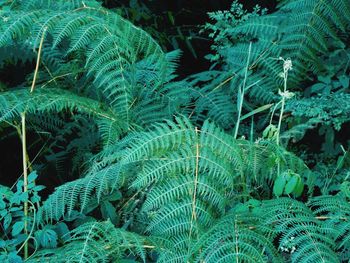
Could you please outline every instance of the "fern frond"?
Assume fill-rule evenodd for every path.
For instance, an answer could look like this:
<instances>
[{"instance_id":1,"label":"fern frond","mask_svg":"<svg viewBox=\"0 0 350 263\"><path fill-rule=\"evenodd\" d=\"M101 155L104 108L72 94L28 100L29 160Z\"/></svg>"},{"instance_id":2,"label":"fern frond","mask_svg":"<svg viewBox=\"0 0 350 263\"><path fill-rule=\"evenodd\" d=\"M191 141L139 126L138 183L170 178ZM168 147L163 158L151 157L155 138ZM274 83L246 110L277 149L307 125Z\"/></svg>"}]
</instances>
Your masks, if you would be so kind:
<instances>
[{"instance_id":1,"label":"fern frond","mask_svg":"<svg viewBox=\"0 0 350 263\"><path fill-rule=\"evenodd\" d=\"M343 0L325 1L316 1L316 0L305 2L296 0L294 1L285 2L281 4L280 12L290 12L288 21L284 22L281 33L283 37L280 43L281 52L292 58L293 64L297 66L296 69L301 72L311 68L316 71L320 70L322 66L317 54L326 52L328 49L327 36L337 40L338 38L337 28L344 32L348 26L350 21L345 17L349 17L350 13L346 13L346 9L341 8L342 4L348 5Z\"/></svg>"},{"instance_id":2,"label":"fern frond","mask_svg":"<svg viewBox=\"0 0 350 263\"><path fill-rule=\"evenodd\" d=\"M80 73L79 80L88 78L92 78L94 84L84 88L87 92L102 98L103 102L116 111L121 118L131 125L132 109L136 106L135 102L136 88L144 85L148 88L157 91L171 78L172 70L166 65L170 58L176 60L177 56L171 56L167 59L160 47L148 34L117 15L102 8L96 8L97 1L87 1L74 9L75 3L60 6L52 2L38 6L30 5L35 11L27 12L28 5L20 5L17 9L9 11L9 18L0 28L1 35L0 44L7 45L12 42L21 45L29 43L36 48L40 39L44 35L44 47L49 47L53 50L60 50L64 57L65 62L72 57L78 57L80 65L85 64ZM135 68L141 62L146 62L145 74L146 78L139 78L139 85L134 84L135 76ZM46 68L50 75L53 70ZM60 12L55 8L62 8ZM170 64L171 69L175 66ZM164 117L164 114L157 119ZM148 105L153 104L148 101Z\"/></svg>"},{"instance_id":3,"label":"fern frond","mask_svg":"<svg viewBox=\"0 0 350 263\"><path fill-rule=\"evenodd\" d=\"M36 262L40 260L59 262L69 262L73 263L77 262L81 263L118 261L126 259L131 255L139 257L144 263L146 259L146 247L153 247L146 244L146 239L134 233L123 230L115 227L109 220L105 222L91 222L81 225L70 232L71 238L68 239L63 247L55 250L44 250L37 253L34 256L29 262Z\"/></svg>"},{"instance_id":4,"label":"fern frond","mask_svg":"<svg viewBox=\"0 0 350 263\"><path fill-rule=\"evenodd\" d=\"M245 213L239 214L230 213L222 219L220 220L200 238L194 247L199 253L199 254L195 262L273 262L284 262L278 253L270 239L266 237L272 235L272 229L259 228L260 221L261 219Z\"/></svg>"},{"instance_id":5,"label":"fern frond","mask_svg":"<svg viewBox=\"0 0 350 263\"><path fill-rule=\"evenodd\" d=\"M88 115L94 115L98 118L104 118L117 121L117 116L112 111L102 109L100 104L96 101L85 97L82 97L71 92L59 89L38 89L32 94L30 93L29 88L23 88L12 91L4 92L0 94L0 122L5 121L10 121L19 117L21 112L25 111L29 114L35 114L36 112L47 113L57 113L65 111L75 112L75 111L87 114Z\"/></svg>"},{"instance_id":6,"label":"fern frond","mask_svg":"<svg viewBox=\"0 0 350 263\"><path fill-rule=\"evenodd\" d=\"M336 242L337 246L337 251L343 261L348 260L350 255L350 223L348 219L350 218L350 205L347 199L340 195L335 196L322 196L313 198L308 202L308 206L313 209L314 214L321 220L325 223L324 224L332 230L331 236L333 237Z\"/></svg>"},{"instance_id":7,"label":"fern frond","mask_svg":"<svg viewBox=\"0 0 350 263\"><path fill-rule=\"evenodd\" d=\"M84 211L94 199L99 202L103 195L107 195L115 190L120 188L125 180L119 165L112 165L96 173L89 174L83 178L67 183L56 188L55 192L49 196L40 209L38 213L38 223L49 222L53 220L58 220L63 217L70 218L75 217L76 212L83 213Z\"/></svg>"},{"instance_id":8,"label":"fern frond","mask_svg":"<svg viewBox=\"0 0 350 263\"><path fill-rule=\"evenodd\" d=\"M340 262L338 256L334 251L336 246L334 240L330 238L332 230L314 217L314 215L308 207L302 203L289 198L281 198L264 202L260 209L263 211L266 224L273 226L277 233L281 235L279 242L279 249L289 251L292 249L291 258L292 262Z\"/></svg>"}]
</instances>

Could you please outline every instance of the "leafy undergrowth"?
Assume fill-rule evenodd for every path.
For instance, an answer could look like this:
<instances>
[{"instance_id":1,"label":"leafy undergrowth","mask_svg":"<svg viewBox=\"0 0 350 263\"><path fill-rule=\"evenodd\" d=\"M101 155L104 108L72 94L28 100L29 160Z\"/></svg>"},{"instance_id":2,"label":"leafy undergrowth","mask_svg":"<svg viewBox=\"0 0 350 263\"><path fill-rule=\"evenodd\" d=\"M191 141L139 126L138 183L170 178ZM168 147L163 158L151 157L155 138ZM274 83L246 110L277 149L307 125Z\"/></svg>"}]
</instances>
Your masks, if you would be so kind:
<instances>
[{"instance_id":1,"label":"leafy undergrowth","mask_svg":"<svg viewBox=\"0 0 350 263\"><path fill-rule=\"evenodd\" d=\"M346 262L350 260L350 180L349 135L345 132L350 118L349 72L350 62L349 36L350 24L350 2L346 0L318 1L280 0L273 13L258 6L248 12L235 0L230 10L209 13L210 22L201 29L212 41L212 53L207 56L212 64L211 69L180 79L175 71L182 52L176 50L166 53L150 35L118 14L118 9L108 10L97 1L65 1L19 0L0 2L0 72L26 67L23 79L7 82L0 78L0 132L2 141L15 138L21 141L23 173L11 188L0 184L1 262L255 262ZM50 184L48 177L60 182L48 195L42 194ZM135 12L143 6L135 5Z\"/></svg>"}]
</instances>

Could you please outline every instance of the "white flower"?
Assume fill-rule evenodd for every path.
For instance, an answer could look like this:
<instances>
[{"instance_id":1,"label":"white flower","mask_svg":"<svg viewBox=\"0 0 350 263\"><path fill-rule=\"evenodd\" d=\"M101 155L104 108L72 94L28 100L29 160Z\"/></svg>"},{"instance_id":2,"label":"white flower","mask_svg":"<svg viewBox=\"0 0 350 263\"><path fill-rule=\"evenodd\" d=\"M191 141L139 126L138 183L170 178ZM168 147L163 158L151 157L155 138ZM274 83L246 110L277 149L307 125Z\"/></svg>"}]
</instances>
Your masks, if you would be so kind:
<instances>
[{"instance_id":1,"label":"white flower","mask_svg":"<svg viewBox=\"0 0 350 263\"><path fill-rule=\"evenodd\" d=\"M280 96L284 97L285 99L289 99L293 97L295 94L293 92L289 92L287 89L285 92L282 92L280 89L278 92Z\"/></svg>"},{"instance_id":2,"label":"white flower","mask_svg":"<svg viewBox=\"0 0 350 263\"><path fill-rule=\"evenodd\" d=\"M284 62L283 67L285 72L291 70L292 70L292 63L291 59L286 59L288 60L284 60Z\"/></svg>"},{"instance_id":3,"label":"white flower","mask_svg":"<svg viewBox=\"0 0 350 263\"><path fill-rule=\"evenodd\" d=\"M292 70L292 60L290 58L286 59L282 58L284 57L279 57L279 60L281 60L285 63L283 65L284 73L290 70Z\"/></svg>"}]
</instances>

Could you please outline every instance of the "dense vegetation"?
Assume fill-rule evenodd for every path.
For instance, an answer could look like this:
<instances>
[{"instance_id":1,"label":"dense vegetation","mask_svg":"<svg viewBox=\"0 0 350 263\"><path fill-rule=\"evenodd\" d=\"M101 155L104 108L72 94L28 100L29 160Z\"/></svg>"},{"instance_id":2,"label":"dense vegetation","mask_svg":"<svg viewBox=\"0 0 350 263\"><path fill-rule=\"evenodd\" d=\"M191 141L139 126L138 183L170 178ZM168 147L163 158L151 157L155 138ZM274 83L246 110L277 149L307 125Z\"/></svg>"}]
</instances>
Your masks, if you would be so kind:
<instances>
[{"instance_id":1,"label":"dense vegetation","mask_svg":"<svg viewBox=\"0 0 350 263\"><path fill-rule=\"evenodd\" d=\"M0 262L292 262L348 262L350 258L350 161L349 154L350 92L350 2L346 0L279 0L275 10L270 11L258 6L249 11L235 0L229 10L209 13L210 22L201 28L201 33L193 31L178 38L157 31L158 27L152 23L143 30L132 23L138 21L137 12L150 11L138 1L131 1L134 5L108 8L108 3L91 0L6 0L0 2L0 139L2 143L16 138L20 143L20 149L6 148L1 150L7 153L21 151L22 167L12 167L23 172L8 185L4 174L0 184ZM164 47L181 40L194 56L198 56L190 40L207 35L212 40L211 53L206 56L212 65L208 70L180 78L176 72L181 53L178 49L166 53ZM10 79L3 76L10 71L17 73ZM166 19L173 20L171 13Z\"/></svg>"}]
</instances>

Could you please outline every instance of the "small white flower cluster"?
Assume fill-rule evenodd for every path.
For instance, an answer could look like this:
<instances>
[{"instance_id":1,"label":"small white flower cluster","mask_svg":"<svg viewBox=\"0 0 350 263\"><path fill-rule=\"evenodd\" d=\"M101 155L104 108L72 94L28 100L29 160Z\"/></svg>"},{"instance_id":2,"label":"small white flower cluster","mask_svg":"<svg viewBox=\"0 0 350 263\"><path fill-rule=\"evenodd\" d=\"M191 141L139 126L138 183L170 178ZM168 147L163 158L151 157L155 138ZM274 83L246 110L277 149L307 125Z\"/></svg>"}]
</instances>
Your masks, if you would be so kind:
<instances>
[{"instance_id":1,"label":"small white flower cluster","mask_svg":"<svg viewBox=\"0 0 350 263\"><path fill-rule=\"evenodd\" d=\"M289 99L293 97L295 94L293 92L289 92L287 89L285 92L282 92L280 89L278 92L280 96L284 97L285 99Z\"/></svg>"},{"instance_id":2,"label":"small white flower cluster","mask_svg":"<svg viewBox=\"0 0 350 263\"><path fill-rule=\"evenodd\" d=\"M292 254L293 253L297 250L296 249L294 242L293 243L294 237L290 237L289 240L285 241L283 245L280 248L281 251L284 252Z\"/></svg>"},{"instance_id":3,"label":"small white flower cluster","mask_svg":"<svg viewBox=\"0 0 350 263\"><path fill-rule=\"evenodd\" d=\"M292 63L291 59L288 59L284 61L284 66L283 64L284 71L287 71L292 70Z\"/></svg>"},{"instance_id":4,"label":"small white flower cluster","mask_svg":"<svg viewBox=\"0 0 350 263\"><path fill-rule=\"evenodd\" d=\"M292 65L293 67L292 62L293 61L289 58L285 59L281 57L279 57L279 60L282 60L284 62L283 66L284 72L286 72L290 70L292 70Z\"/></svg>"}]
</instances>

